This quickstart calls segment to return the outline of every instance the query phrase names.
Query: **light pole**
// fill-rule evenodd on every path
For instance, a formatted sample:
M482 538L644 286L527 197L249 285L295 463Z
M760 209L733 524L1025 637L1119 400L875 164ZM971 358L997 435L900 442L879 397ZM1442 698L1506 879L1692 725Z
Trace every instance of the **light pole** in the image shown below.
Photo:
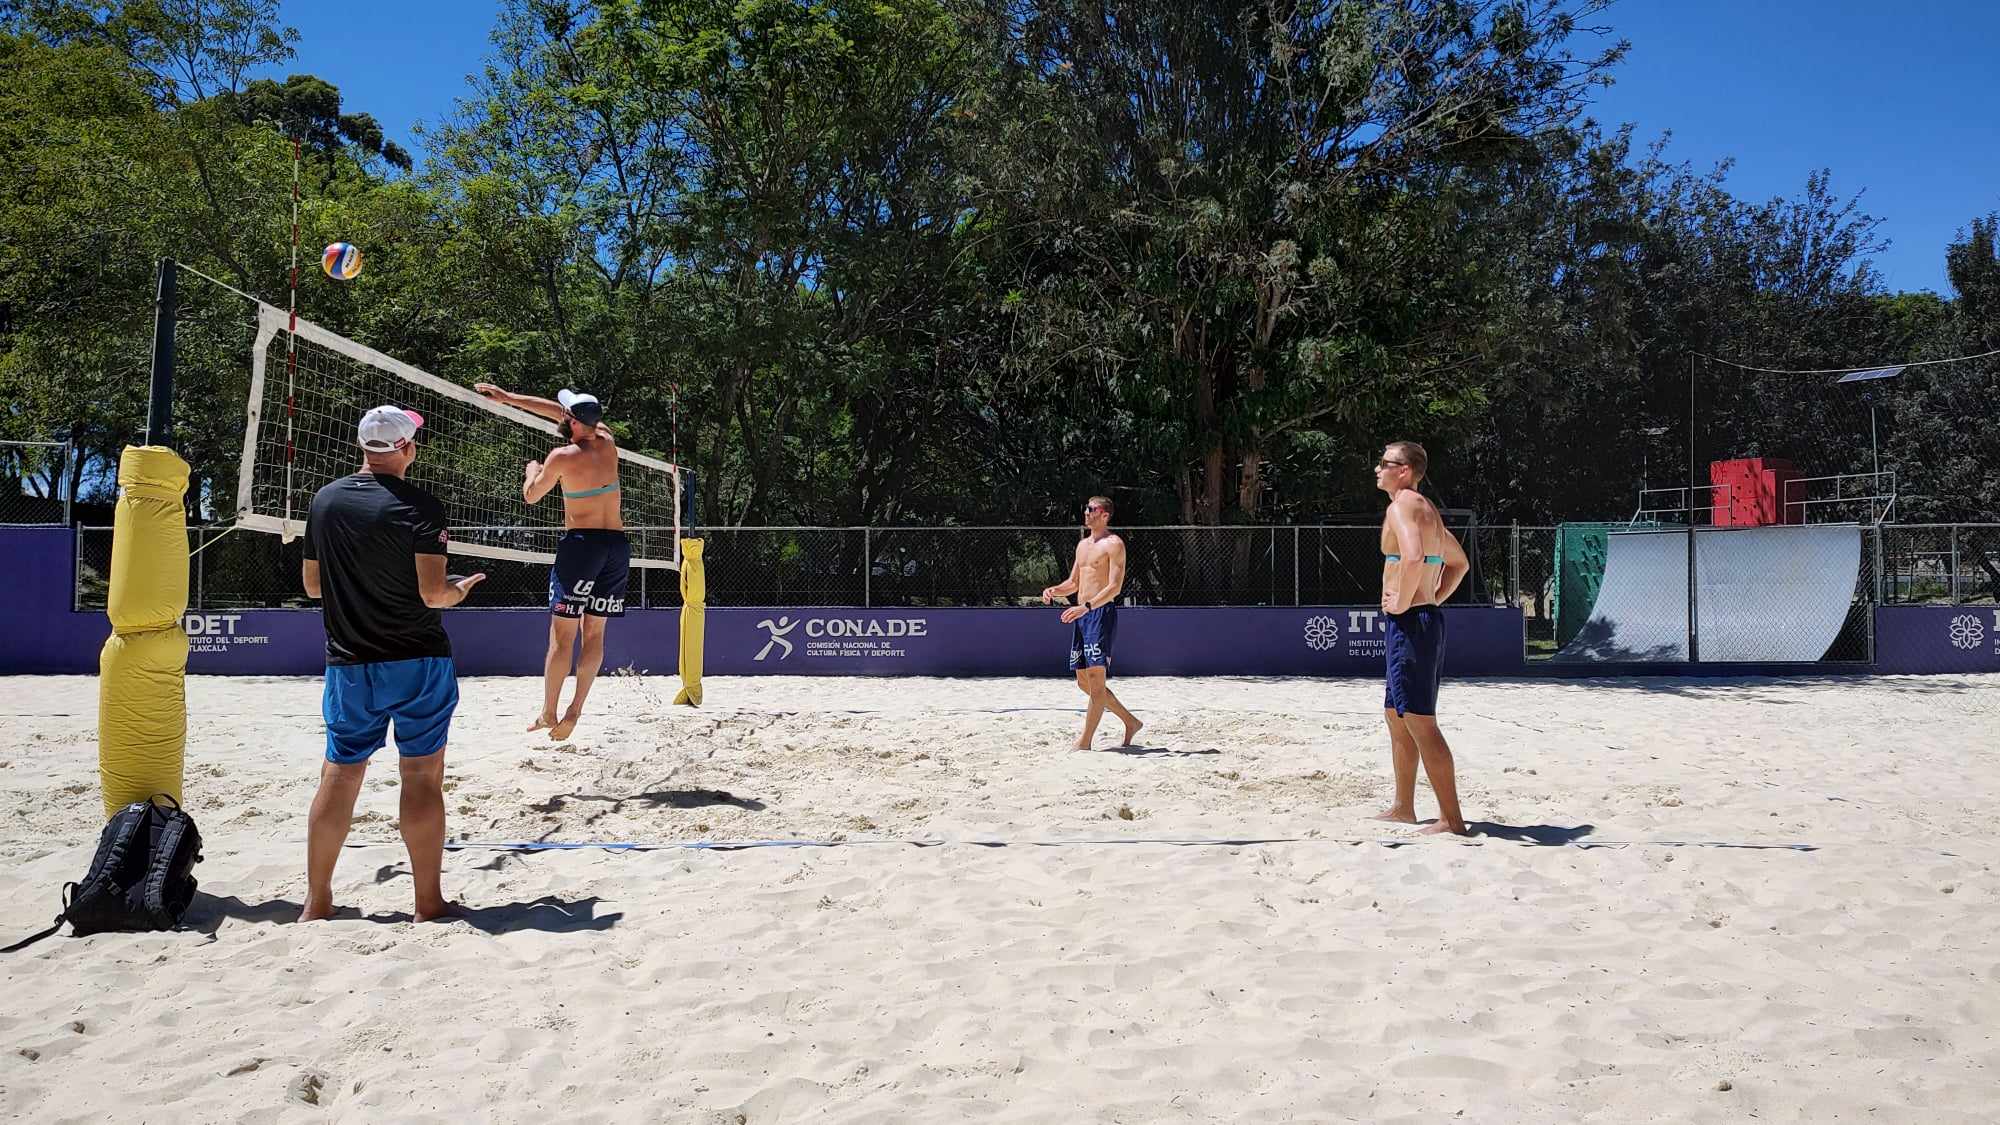
M1880 466L1876 398L1873 388L1865 388L1862 393L1862 400L1869 405L1870 417L1872 475L1876 478L1875 485L1879 490L1881 470ZM1906 369L1902 366L1896 366L1851 372L1840 377L1836 384L1869 382L1897 377Z
M1642 500L1645 493L1649 488L1649 460L1651 440L1663 435L1668 432L1668 427L1664 426L1642 427L1639 431L1647 440L1642 445Z
M1872 473L1879 478L1880 470L1877 413L1874 394L1870 392L1864 392L1863 399L1869 405L1871 424L1871 443Z
M1882 496L1883 485L1879 454L1876 397L1873 387L1865 387L1862 392L1862 400L1868 404L1870 416L1871 450L1871 487L1870 495L1871 519L1881 519L1887 516L1876 517L1874 513L1875 501ZM1868 383L1897 377L1906 369L1902 366L1896 366L1851 372L1838 378L1837 384L1854 383ZM1879 533L1877 541L1879 547Z

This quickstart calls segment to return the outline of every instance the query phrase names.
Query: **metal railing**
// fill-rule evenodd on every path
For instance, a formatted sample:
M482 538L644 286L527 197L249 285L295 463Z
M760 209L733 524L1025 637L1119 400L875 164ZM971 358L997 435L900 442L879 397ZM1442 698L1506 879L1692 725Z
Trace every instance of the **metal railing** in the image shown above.
M1682 522L1691 521L1695 512L1707 513L1713 523L1715 511L1729 511L1733 504L1733 485L1725 483L1685 487L1641 488L1638 506L1629 522L1633 527L1646 523L1664 522L1659 517L1675 515L1682 516ZM1679 502L1670 506L1658 507L1649 506L1648 496L1666 496L1677 497ZM1709 504L1695 505L1693 493L1706 492L1711 494ZM1715 498L1714 493L1720 493L1720 500Z
M1896 474L1893 470L1877 472L1790 478L1782 482L1780 503L1785 523L1807 523L1814 508L1840 507L1843 511L1853 511L1857 505L1866 504L1869 524L1885 524L1893 515L1897 498ZM1862 491L1849 492L1849 482L1867 482L1856 486ZM1812 495L1825 492L1830 484L1832 495Z
M68 442L44 441L0 440L0 525L67 525L71 520L73 499L69 485L72 445Z

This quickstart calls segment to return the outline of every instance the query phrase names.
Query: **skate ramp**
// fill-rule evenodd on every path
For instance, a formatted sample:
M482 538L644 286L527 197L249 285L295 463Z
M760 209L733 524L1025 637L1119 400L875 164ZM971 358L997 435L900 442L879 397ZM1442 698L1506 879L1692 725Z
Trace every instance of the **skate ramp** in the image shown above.
M1841 631L1851 605L1859 572L1861 537L1858 524L1698 529L1695 536L1698 649L1701 662L1813 662L1822 659ZM1609 535L1602 587L1583 629L1552 658L1567 663L1688 661L1687 538L1685 530L1613 533Z

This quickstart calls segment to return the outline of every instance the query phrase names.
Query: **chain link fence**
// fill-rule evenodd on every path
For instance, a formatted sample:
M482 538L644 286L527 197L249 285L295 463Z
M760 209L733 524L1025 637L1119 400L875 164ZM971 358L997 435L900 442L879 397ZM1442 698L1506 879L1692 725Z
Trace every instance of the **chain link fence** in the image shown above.
M65 442L0 440L0 525L64 525L70 521L72 489L68 478L71 465L71 445Z
M1861 527L1860 560L1851 596L1837 635L1821 659L1831 662L1867 662L1874 658L1875 629L1874 607L1884 603L1882 576L1882 550L1885 539L1885 528L1878 525Z
M703 530L708 603L719 606L856 606L887 607L1007 606L1039 604L1040 591L1067 578L1080 532L1073 527L818 528L766 527ZM1127 604L1206 606L1371 605L1381 596L1380 528L1374 524L1246 527L1142 527L1118 529L1128 546ZM1872 658L1872 606L1907 604L2000 605L2000 524L1860 527L1860 558L1851 599L1837 608L1815 598L1816 612L1843 614L1824 661L1864 661ZM1597 588L1577 584L1575 571L1590 568L1589 535L1608 533L1621 525L1469 526L1454 529L1473 564L1452 603L1519 607L1529 660L1553 658L1576 638L1595 606ZM190 610L211 611L308 606L300 588L301 544L261 533L201 526L190 530ZM453 557L452 571L488 573L472 604L489 607L542 607L548 604L547 564ZM78 529L76 598L79 610L103 609L109 572L112 529L92 526ZM680 603L677 572L635 568L627 595L630 608L672 608ZM1661 597L1684 597L1685 566L1660 581L1681 584ZM629 529L635 538L673 534L672 529ZM1667 624L1676 644L1685 644L1684 626Z
M2000 524L1960 525L1953 543L1954 604L2000 605Z
M1067 579L1081 533L1074 527L940 527L886 528L751 527L703 530L707 604L766 606L974 607L1038 604L1041 590ZM1126 605L1271 606L1374 603L1381 593L1380 528L1362 526L1146 527L1117 529L1127 545ZM203 526L190 529L190 607L205 610L287 607L306 604L299 590L301 545L262 533ZM548 564L454 556L453 572L486 572L472 604L494 607L544 607L548 601ZM1510 534L1505 528L1457 529L1476 565L1454 602L1504 604ZM108 576L111 528L79 528L78 607L102 608ZM634 568L627 603L632 609L678 606L678 575L672 571ZM634 539L673 534L672 529L631 528Z
M1882 598L1883 604L2000 605L2000 524L1886 525L1882 530Z
M1559 644L1555 614L1558 604L1557 540L1560 528L1549 526L1506 525L1455 530L1467 550L1472 567L1455 601L1503 607L1514 606L1523 613L1525 651L1530 659L1545 658L1553 654ZM1379 574L1370 574L1372 579L1379 585Z

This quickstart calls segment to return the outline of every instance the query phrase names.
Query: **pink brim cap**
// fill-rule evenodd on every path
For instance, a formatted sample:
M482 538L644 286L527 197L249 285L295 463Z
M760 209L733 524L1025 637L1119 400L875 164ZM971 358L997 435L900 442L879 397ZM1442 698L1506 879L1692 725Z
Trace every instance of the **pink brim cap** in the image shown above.
M424 425L425 421L422 415L415 411L406 409L402 412L412 420L415 425L420 428Z

